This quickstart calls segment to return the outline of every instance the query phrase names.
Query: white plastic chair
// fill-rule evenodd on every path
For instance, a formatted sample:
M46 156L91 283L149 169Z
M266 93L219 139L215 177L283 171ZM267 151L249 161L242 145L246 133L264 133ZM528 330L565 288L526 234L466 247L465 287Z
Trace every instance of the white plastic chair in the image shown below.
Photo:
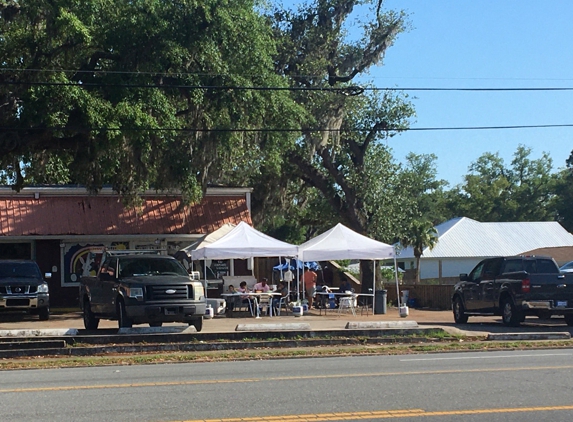
M258 297L258 302L259 312L264 312L266 308L267 310L268 308L269 316L272 317L273 316L272 301L272 295L262 294Z
M281 312L281 308L284 307L285 311L288 313L289 308L288 307L289 296L287 293L287 296L280 297L279 301L276 308L276 315L280 316Z
M358 295L352 294L348 296L344 296L339 299L339 303L338 314L339 314L344 310L348 311L349 310L351 311L354 316L356 316L357 296Z

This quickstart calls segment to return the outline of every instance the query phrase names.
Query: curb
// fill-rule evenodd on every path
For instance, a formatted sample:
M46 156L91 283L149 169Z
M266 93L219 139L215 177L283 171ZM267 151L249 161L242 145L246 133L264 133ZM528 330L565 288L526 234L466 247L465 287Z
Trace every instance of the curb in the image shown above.
M544 333L491 333L487 335L487 340L497 341L528 340L567 340L571 339L571 334L568 332L548 332Z
M307 323L286 323L284 324L240 324L236 326L235 331L311 331L311 326Z
M117 333L120 334L134 335L143 334L184 334L193 333L197 332L194 326L185 325L185 326L154 327L144 327L126 328L122 328L118 329Z
M42 329L8 330L0 330L0 337L50 337L73 336L78 335L78 329L71 328L69 329Z
M416 321L376 321L374 322L348 322L345 327L345 329L370 329L393 328L418 328L419 326Z

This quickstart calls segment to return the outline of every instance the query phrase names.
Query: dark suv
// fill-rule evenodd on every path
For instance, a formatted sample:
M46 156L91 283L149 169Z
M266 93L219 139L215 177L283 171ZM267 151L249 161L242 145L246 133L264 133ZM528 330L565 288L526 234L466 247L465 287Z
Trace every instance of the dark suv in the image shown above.
M50 315L49 306L49 292L48 285L43 278L40 270L36 262L29 260L0 260L0 312L21 312L25 311L30 313L39 315L39 320L48 320ZM47 278L51 275L46 274Z
M139 251L106 251L102 260L97 276L81 277L79 297L81 307L83 311L85 328L91 330L97 329L100 319L117 320L120 328L145 323L153 327L161 326L165 322L183 322L195 326L197 331L201 331L206 308L206 302L203 284L199 281L192 280L182 264L172 257L151 252L147 253Z

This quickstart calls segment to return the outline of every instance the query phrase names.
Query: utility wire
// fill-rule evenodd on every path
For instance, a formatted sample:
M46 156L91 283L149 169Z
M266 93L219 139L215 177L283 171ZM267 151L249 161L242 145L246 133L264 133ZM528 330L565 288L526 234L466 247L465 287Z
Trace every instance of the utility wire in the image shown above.
M131 75L148 75L174 77L189 76L230 77L234 75L222 73L196 72L167 72L145 71L127 71L99 69L89 70L60 69L0 68L0 72L39 73L53 73L92 74L108 74ZM420 76L393 76L369 75L371 79L410 80L473 80L486 81L490 80L501 81L573 81L573 78L519 78L513 77L509 78L499 77L442 77ZM291 74L288 78L322 79L325 75L305 75L299 74L295 75ZM240 76L261 76L261 74L251 74L247 73Z
M113 83L63 82L0 81L0 85L48 86L100 87L158 89L178 89L201 90L269 91L311 91L334 92L341 93L347 95L358 95L365 91L461 91L484 92L541 91L573 91L573 87L528 87L506 88L449 88L427 87L363 87L358 85L354 85L342 87L301 87L239 86L191 85L179 84L167 85L133 84Z
M293 133L300 132L368 132L373 130L370 128L338 129L320 128L210 128L159 128L145 127L141 128L131 127L94 127L90 128L82 127L47 127L29 128L0 126L0 130L8 132L39 131L66 131L79 132L102 131L120 131L124 132L128 131L139 132L143 131L158 132L172 131L177 132L254 132L258 133L287 132ZM521 125L499 126L478 126L456 127L417 127L409 128L389 127L376 130L379 132L402 131L450 131L473 130L506 130L519 129L542 128L552 128L573 127L573 124L545 124L543 125Z

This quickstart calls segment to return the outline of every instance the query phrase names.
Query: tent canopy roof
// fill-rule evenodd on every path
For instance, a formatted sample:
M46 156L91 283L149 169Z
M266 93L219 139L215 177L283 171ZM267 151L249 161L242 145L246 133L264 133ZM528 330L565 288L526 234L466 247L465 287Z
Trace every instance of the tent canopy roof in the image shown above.
M237 225L230 223L226 223L218 229L204 236L200 239L186 247L178 251L175 256L176 258L181 259L177 256L181 256L183 258L191 258L192 251L213 243L221 238L231 231Z
M306 261L340 260L349 259L371 259L380 260L394 258L394 250L393 246L383 243L362 235L350 229L339 223L331 229L299 246L299 259Z
M204 259L245 259L253 257L264 257L283 256L287 257L296 256L298 251L298 247L282 241L278 240L258 231L245 222L241 222L225 235L215 242L199 247L191 252L193 260Z

